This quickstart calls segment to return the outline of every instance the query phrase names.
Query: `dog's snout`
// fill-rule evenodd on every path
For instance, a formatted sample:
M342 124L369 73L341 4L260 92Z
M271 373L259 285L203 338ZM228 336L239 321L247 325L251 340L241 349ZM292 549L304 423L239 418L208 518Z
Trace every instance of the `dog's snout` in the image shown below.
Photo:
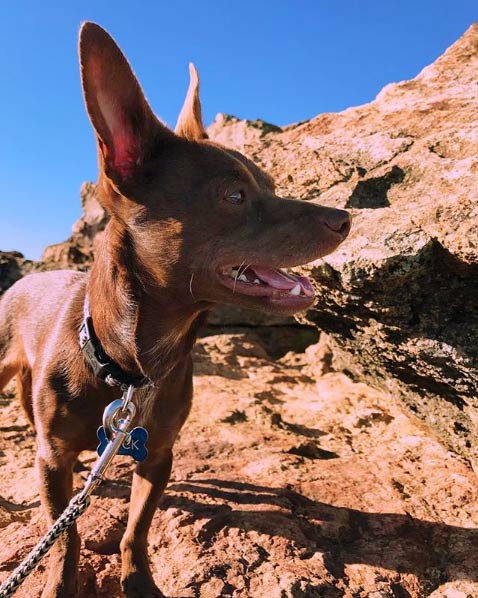
M333 231L341 235L345 239L350 231L351 225L351 219L349 213L344 210L334 209L329 211L324 221L325 225Z

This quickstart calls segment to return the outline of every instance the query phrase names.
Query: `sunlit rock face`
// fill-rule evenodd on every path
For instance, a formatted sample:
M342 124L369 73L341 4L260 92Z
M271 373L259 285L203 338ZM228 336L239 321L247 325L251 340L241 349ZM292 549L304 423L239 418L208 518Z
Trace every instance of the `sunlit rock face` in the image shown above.
M220 115L209 129L214 138L246 152L275 177L280 194L350 210L354 218L351 236L335 253L305 269L315 282L319 300L305 318L331 335L338 348L347 350L351 371L379 385L391 388L412 410L435 427L451 446L465 454L474 453L476 424L478 420L478 308L478 32L475 24L447 51L413 80L387 85L371 103L335 114L322 114L309 121L277 130L261 122L249 123Z

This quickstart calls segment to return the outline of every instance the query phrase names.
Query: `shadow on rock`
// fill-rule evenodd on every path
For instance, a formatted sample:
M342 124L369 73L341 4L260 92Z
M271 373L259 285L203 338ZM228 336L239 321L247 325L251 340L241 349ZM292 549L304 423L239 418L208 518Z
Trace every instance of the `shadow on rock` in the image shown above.
M452 449L468 457L477 451L470 437L474 419L467 416L467 409L474 413L478 407L476 399L478 387L476 368L478 360L478 310L476 304L478 289L478 264L461 261L436 239L432 239L422 245L417 241L416 252L404 255L395 255L377 262L367 274L358 267L351 279L344 283L338 274L328 266L316 270L315 278L321 289L317 306L308 312L307 318L325 332L331 334L340 347L354 355L350 367L358 366L361 376L371 383L392 379L397 382L401 391L399 395L414 412L433 425Z
M203 479L175 483L168 488L177 495L166 494L161 509L175 508L190 512L195 518L209 518L198 534L198 540L207 549L221 531L236 527L246 532L253 531L271 536L280 536L293 543L301 552L301 559L312 558L315 553L322 553L328 570L336 577L344 577L344 567L349 564L363 564L415 575L431 591L443 582L459 580L478 581L478 555L475 550L478 540L478 529L466 528L418 519L408 514L376 513L334 506L310 499L303 495L287 488L273 488L247 483L213 479ZM210 499L228 502L220 504L210 504Z

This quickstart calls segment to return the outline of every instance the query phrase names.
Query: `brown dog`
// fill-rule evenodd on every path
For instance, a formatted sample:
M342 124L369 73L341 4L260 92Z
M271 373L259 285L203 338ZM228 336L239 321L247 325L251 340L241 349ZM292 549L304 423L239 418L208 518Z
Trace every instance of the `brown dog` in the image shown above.
M111 217L90 274L64 271L28 275L7 291L0 304L0 389L16 374L18 396L36 430L38 442L37 465L41 483L41 499L51 522L65 509L72 493L72 468L80 452L97 446L96 431L106 405L122 393L94 374L79 346L78 332L82 324L86 296L89 300L95 330L102 347L124 374L139 379L146 377L154 383L153 390L139 391L137 423L149 431L148 458L137 465L133 479L129 519L122 543L122 586L127 597L147 598L163 596L152 579L147 556L147 534L157 504L170 476L173 443L190 410L192 394L192 365L190 352L205 313L216 303L229 303L270 312L291 314L313 305L314 292L307 278L281 272L280 268L305 264L333 251L347 236L351 224L347 212L276 197L271 178L239 153L209 141L202 123L196 71L191 66L191 85L174 133L154 116L127 61L111 37L97 25L87 22L81 29L79 46L83 89L87 110L96 134L99 158L98 195ZM80 543L76 528L69 528L52 550L48 581L42 598L71 598L77 595L77 573Z

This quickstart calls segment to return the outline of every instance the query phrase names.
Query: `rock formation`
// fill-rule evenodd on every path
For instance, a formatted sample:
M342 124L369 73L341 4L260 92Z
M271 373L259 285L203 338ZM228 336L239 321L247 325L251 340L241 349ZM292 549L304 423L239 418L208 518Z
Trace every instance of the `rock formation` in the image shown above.
M278 131L265 124L249 123L221 115L210 128L213 137L246 152L274 175L282 194L337 207L347 207L353 213L353 229L349 239L334 254L304 269L314 279L318 292L318 303L305 317L331 336L337 347L348 351L351 357L344 356L351 371L373 383L392 389L416 414L434 426L451 447L468 456L476 455L476 426L478 419L478 303L478 32L475 24L441 57L412 80L386 86L372 103L335 114L323 114L307 122L289 126Z
M100 204L96 196L96 185L86 181L80 188L80 197L83 213L79 219L72 227L72 235L64 242L48 246L43 252L42 261L48 264L52 267L81 269L89 267L94 257L95 241L104 229L108 221L107 213Z
M43 269L42 264L25 259L21 253L15 251L7 252L0 251L0 295L18 280L28 273L35 270Z

